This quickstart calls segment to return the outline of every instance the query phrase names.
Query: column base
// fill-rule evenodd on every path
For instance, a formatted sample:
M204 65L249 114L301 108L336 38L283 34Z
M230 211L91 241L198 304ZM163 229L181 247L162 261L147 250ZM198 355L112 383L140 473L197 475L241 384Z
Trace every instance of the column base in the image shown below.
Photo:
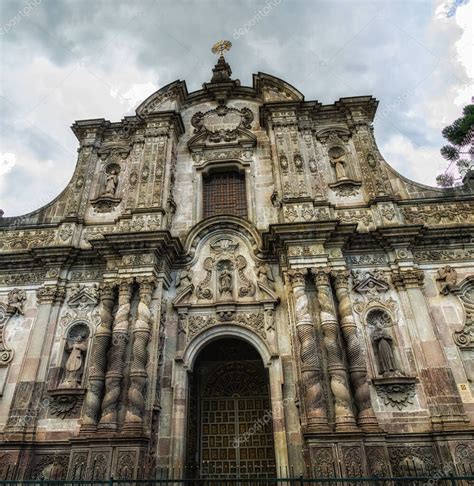
M370 415L368 416L359 416L357 420L357 424L364 432L371 433L378 433L382 432L382 431L375 416L376 415Z
M112 422L108 423L99 423L97 428L97 432L99 433L103 433L116 432L118 428L118 424L115 422Z
M143 424L141 423L125 423L122 429L122 433L126 435L139 435L143 434Z
M83 424L80 429L79 434L80 436L95 434L97 430L97 424Z

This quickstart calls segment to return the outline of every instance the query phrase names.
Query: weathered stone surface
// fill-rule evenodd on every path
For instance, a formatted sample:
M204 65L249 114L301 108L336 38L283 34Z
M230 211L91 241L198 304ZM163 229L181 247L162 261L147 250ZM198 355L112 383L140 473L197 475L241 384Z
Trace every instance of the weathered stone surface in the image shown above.
M253 77L253 87L241 87L222 56L203 89L190 94L180 80L154 93L137 108L136 114L114 124L103 119L77 121L72 128L80 143L76 171L64 192L50 204L25 216L0 219L0 476L10 478L89 479L156 477L159 467L183 471L188 465L210 476L233 475L236 451L228 441L238 439L240 455L252 448L265 456L247 460L248 468L264 465L273 472L324 476L432 473L443 464L455 464L460 473L472 466L474 411L474 209L472 188L462 186L448 190L426 187L401 177L382 159L371 129L378 102L370 96L343 98L330 106L303 100L303 95L283 80L261 73ZM200 359L220 363L228 371L211 401L207 424L198 402L206 393L196 369L219 369L223 367L199 368ZM250 380L238 379L242 361L266 380L261 398ZM197 445L204 436L215 444L202 450L223 450L227 456L202 457ZM208 344L221 342L226 355L208 356ZM238 396L243 384L249 396ZM212 179L216 171L227 178Z

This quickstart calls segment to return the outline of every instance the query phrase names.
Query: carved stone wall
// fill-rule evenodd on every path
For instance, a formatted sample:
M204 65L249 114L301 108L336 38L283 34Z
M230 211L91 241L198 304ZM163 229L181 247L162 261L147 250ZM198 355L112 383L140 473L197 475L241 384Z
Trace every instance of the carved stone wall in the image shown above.
M115 123L101 119L78 121L72 126L79 143L76 168L65 191L45 207L24 216L0 219L0 475L11 477L98 479L154 476L160 467L183 470L186 445L185 425L190 414L197 413L193 427L198 427L198 408L188 408L189 376L204 338L221 339L229 334L250 340L262 356L268 377L277 468L294 467L294 472L322 476L434 473L441 464L453 464L461 473L471 466L474 405L473 192L469 184L446 190L422 186L399 175L386 162L377 147L372 126L378 101L369 96L345 98L328 105L306 100L299 91L284 81L261 72L253 77L253 86L241 86L222 56L213 71L212 79L193 94L179 80L154 93L137 108L136 114ZM203 181L208 175L231 170L241 173L241 211L204 218Z

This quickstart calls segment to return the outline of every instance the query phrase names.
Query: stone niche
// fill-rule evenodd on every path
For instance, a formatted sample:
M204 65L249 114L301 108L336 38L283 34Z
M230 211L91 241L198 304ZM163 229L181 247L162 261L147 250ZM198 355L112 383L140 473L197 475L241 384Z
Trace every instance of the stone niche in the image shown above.
M219 236L211 236L201 243L195 261L180 270L176 280L177 296L173 303L178 312L178 347L184 348L185 344L207 328L221 324L230 324L250 329L267 342L274 342L274 309L278 301L274 288L274 278L271 266L268 262L257 259L250 250L248 242L240 236L232 233L226 235L219 232Z

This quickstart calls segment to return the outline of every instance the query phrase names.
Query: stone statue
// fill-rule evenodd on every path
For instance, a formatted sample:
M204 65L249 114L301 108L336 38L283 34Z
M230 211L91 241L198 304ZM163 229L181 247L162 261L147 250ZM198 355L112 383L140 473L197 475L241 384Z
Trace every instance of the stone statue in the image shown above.
M257 279L259 283L272 289L276 288L275 287L275 281L271 267L267 263L263 263L256 266L256 271Z
M70 354L65 365L65 376L59 387L68 388L78 388L81 383L81 377L84 364L84 355L87 349L87 343L82 335L79 335L74 338L72 345L68 344L66 349Z
M344 180L348 179L345 168L346 161L345 160L345 154L344 150L340 147L332 147L329 151L330 160L335 169L336 175L336 181Z
M381 374L383 375L397 372L398 370L392 348L392 338L388 332L384 329L377 329L374 333L373 337L377 347L379 361Z
M14 289L9 292L8 297L8 312L14 315L24 315L23 307L26 300L26 294L24 290Z
M450 292L452 287L456 285L457 281L457 273L455 269L448 265L443 267L438 270L437 275L436 281L438 281L440 294L446 295Z
M224 267L221 272L219 276L219 291L222 296L232 296L232 275L228 268Z
M114 196L117 188L118 182L118 173L117 169L114 168L108 173L106 175L105 189L103 195L108 196Z
M193 271L189 269L181 269L178 273L176 279L176 287L181 287L181 289L185 289L187 287L192 283Z

